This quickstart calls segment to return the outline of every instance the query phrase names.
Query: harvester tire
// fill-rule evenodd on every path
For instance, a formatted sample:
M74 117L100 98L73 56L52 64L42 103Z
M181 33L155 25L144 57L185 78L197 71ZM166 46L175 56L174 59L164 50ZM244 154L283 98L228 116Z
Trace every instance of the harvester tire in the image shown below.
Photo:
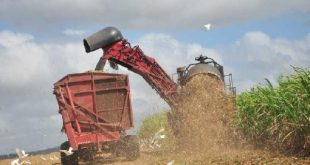
M134 135L127 135L124 139L126 143L126 147L125 154L126 159L132 161L137 159L140 155L140 150L138 137Z
M78 154L79 153L75 152L71 155L68 156L64 153L62 152L60 153L61 157L61 164L64 165L78 165ZM69 142L67 141L65 142L60 145L60 149L63 150L68 150L70 146Z

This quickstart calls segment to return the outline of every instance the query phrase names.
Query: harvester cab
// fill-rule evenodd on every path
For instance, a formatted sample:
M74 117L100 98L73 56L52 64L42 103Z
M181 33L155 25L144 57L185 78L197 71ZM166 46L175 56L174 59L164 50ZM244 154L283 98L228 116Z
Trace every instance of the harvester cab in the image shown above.
M196 63L189 64L188 66L185 66L177 68L177 73L178 77L177 80L177 84L180 86L184 86L188 82L195 76L201 74L203 74L211 76L223 82L223 87L227 94L232 95L235 101L236 91L236 87L234 87L231 73L226 75L224 73L224 67L214 60L214 59L207 56L199 55L201 56L196 57L195 59Z
M213 59L209 57L201 55L195 58L195 60L199 62L191 64L186 67L181 67L177 68L178 80L178 84L182 86L186 84L193 76L200 74L208 74L214 76L222 81L224 81L224 73L223 66L219 64Z

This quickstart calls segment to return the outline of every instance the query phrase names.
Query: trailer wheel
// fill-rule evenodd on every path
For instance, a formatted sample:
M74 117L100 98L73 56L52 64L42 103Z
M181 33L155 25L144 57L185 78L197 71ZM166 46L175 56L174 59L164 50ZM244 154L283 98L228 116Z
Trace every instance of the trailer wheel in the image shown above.
M132 135L127 135L124 139L126 143L125 146L126 144L125 156L127 160L136 160L140 155L139 141L137 137L138 136Z
M95 156L96 156L96 152L94 148L90 147L88 148L80 149L79 152L79 158L83 161L90 161L94 160Z
M79 153L75 152L71 155L67 156L65 153L61 152L61 164L64 165L78 165L78 154ZM70 146L69 142L67 141L65 142L60 145L60 149L63 150L68 150Z

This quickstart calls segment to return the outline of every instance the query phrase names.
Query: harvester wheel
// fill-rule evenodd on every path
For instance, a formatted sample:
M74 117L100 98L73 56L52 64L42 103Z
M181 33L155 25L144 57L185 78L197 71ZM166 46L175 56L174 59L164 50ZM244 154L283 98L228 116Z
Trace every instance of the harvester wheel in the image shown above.
M78 165L78 154L79 153L75 152L71 155L67 156L65 153L61 152L61 164L64 165ZM70 146L69 142L67 141L65 142L60 145L60 149L63 150L68 150Z
M137 137L138 136L132 135L127 135L124 139L126 143L125 146L126 144L125 156L127 160L135 160L140 156L140 152L139 141Z

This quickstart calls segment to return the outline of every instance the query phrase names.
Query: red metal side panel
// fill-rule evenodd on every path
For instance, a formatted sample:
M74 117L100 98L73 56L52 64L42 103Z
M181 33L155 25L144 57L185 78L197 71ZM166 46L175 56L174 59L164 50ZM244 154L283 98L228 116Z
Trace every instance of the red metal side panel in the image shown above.
M133 121L130 96L130 89L127 75L103 73L101 72L91 72L85 73L69 74L54 84L54 93L56 96L59 106L59 112L63 115L64 124L71 146L76 150L80 144L91 143L96 143L108 141L118 140L120 131L133 127Z

